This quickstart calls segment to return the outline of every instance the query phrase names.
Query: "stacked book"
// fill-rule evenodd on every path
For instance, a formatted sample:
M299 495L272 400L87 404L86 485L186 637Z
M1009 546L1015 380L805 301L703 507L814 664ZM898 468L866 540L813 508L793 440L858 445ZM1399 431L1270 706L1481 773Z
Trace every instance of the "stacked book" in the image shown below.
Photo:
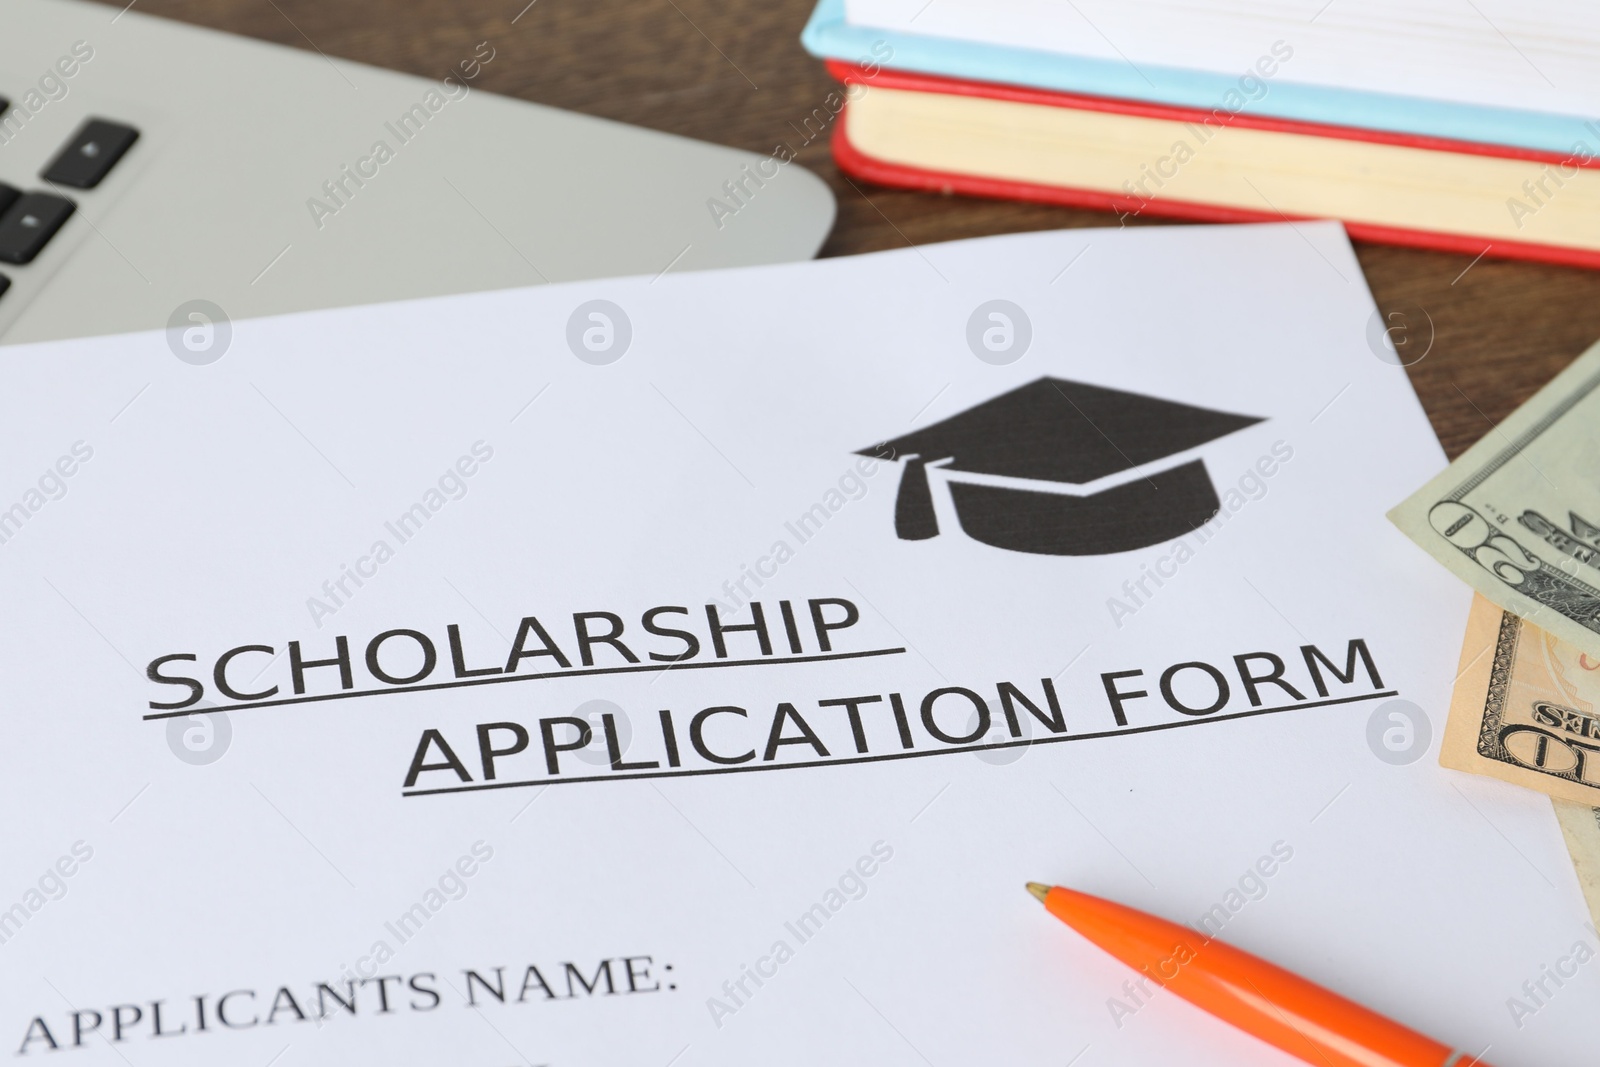
M820 0L802 40L848 88L832 144L839 166L854 176L885 185L1085 206L1120 214L1218 221L1334 217L1361 239L1600 268L1600 5L1544 0L1461 4L1442 0L1073 0Z

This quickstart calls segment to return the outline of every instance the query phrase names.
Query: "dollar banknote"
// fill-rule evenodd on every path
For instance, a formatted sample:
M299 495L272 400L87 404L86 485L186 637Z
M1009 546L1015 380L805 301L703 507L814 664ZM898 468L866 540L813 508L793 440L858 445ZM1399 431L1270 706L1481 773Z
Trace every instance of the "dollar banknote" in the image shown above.
M1503 779L1572 803L1600 808L1600 656L1591 655L1478 595L1473 601L1440 757L1443 766Z
M1440 758L1444 766L1497 778L1549 793L1593 921L1600 927L1600 710L1600 657L1592 657L1478 595L1474 597Z
M1555 810L1594 924L1600 927L1600 808L1552 799Z
M1484 596L1557 637L1600 658L1600 347L1598 343L1430 482L1390 512L1389 517L1406 534Z

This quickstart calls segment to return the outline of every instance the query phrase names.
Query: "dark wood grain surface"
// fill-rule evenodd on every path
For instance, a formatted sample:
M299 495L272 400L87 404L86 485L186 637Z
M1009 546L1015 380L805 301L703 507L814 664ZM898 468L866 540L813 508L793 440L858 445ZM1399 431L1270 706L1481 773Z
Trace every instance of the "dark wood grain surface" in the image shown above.
M491 41L498 54L477 85L490 91L756 151L769 152L782 140L799 147L797 127L835 87L818 62L803 51L797 39L814 0L533 0L414 0L136 0L138 10L424 76L441 77L479 41ZM1417 391L1449 456L1459 454L1600 336L1600 272L1359 244L1356 249L1380 309L1403 313L1410 344L1428 354L1409 369ZM839 218L822 254L850 254L987 234L1116 224L1113 216L1088 211L949 197L854 185L834 167L827 145L819 138L801 148L797 159L829 182L839 202Z

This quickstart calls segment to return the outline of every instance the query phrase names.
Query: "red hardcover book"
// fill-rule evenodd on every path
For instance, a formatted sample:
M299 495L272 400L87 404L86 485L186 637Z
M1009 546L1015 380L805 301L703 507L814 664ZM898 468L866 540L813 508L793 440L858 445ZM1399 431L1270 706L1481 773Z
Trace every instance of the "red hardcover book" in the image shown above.
M978 197L1022 200L1115 212L1120 216L1145 215L1206 222L1245 222L1294 220L1328 215L1259 209L1168 195L1145 196L1113 189L1024 180L983 172L981 163L970 170L936 169L880 158L858 146L851 136L851 105L846 104L835 126L831 149L840 168L851 176L880 185ZM881 68L874 71L830 59L826 67L841 83L862 88L846 96L859 97L878 89L990 100L1182 123L1205 123L1215 112L1134 101L961 80ZM1240 114L1229 116L1228 126L1257 131L1399 147L1455 157L1485 157L1528 164L1528 175L1568 175L1559 188L1546 181L1542 188L1558 192L1579 172L1588 180L1600 179L1600 158L1394 133L1372 129L1315 124ZM1375 222L1353 216L1340 218L1353 238L1472 255L1539 261L1594 269L1600 267L1600 248ZM1508 204L1514 197L1537 211L1558 199L1513 185L1506 188Z

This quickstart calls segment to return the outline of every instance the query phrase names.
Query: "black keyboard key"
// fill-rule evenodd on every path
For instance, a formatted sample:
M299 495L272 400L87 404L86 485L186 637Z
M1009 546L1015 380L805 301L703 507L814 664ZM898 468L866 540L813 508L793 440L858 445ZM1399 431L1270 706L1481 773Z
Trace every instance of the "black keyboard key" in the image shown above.
M21 195L20 190L0 182L0 214L10 207Z
M2 274L0 274L0 296L3 296L5 292L9 289L11 282L9 278Z
M34 192L21 195L0 217L0 262L23 264L31 262L60 228L75 209L73 201L43 193Z
M131 127L98 119L89 119L41 174L45 181L74 188L89 189L95 188L138 138L139 132Z
M10 101L0 96L0 116L3 116L10 106Z

